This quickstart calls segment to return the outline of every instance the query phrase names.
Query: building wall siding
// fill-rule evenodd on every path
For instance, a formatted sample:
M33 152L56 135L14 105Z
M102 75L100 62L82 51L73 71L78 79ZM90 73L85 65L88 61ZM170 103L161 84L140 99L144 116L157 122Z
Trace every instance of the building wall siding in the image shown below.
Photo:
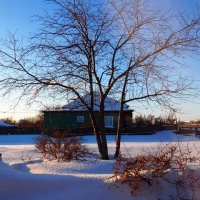
M45 111L44 114L44 123L43 132L46 133L51 133L56 129L88 129L86 130L92 129L92 126L90 120L89 113L85 111L75 111L77 112L69 111ZM113 116L113 128L115 129L117 128L118 120L118 111L105 111L105 115L108 116ZM125 127L127 123L129 124L130 122L126 122L126 118L129 117L129 121L131 116L132 118L132 111L128 112L126 110L125 115ZM84 122L77 122L77 116L84 116ZM98 112L99 111L95 112L95 117L97 120L98 123L99 116Z

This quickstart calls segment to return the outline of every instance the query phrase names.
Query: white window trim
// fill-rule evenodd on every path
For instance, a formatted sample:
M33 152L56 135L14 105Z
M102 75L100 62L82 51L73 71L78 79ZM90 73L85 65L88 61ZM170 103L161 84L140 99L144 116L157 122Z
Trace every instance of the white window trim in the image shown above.
M77 122L84 122L85 120L84 116L83 115L79 115L78 117L77 115Z
M105 121L106 117L111 117L112 119L112 125L110 126L106 126L105 122L104 121L105 127L106 128L113 128L113 116L105 116L104 119Z

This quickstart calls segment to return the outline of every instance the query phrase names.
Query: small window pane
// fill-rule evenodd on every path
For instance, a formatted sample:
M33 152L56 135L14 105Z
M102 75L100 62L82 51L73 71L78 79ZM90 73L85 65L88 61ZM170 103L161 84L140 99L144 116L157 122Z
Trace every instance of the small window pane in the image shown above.
M84 116L77 116L77 122L84 122Z
M105 116L104 120L105 126L106 127L114 128L113 127L113 116Z

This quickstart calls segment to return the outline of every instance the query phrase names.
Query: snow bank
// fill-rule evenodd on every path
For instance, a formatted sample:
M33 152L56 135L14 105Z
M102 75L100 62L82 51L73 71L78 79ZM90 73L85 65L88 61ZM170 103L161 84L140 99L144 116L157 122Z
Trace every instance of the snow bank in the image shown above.
M112 159L108 161L98 160L99 156L94 136L84 136L84 142L94 154L88 156L85 161L73 161L68 163L52 161L42 160L40 155L34 148L34 143L33 139L36 135L0 135L0 150L4 163L0 161L0 200L69 200L100 200L104 199L125 200L142 200L169 199L169 186L162 190L158 187L152 187L142 188L143 192L135 196L130 195L130 191L126 185L119 185L109 181L112 174L112 169L114 161ZM192 135L190 136L177 135L170 131L164 131L153 135L148 135L122 136L122 150L124 154L127 150L132 153L139 153L144 149L153 148L163 143L174 142L188 142L200 146L200 139ZM111 158L115 149L114 136L108 136L108 146Z
M0 199L5 200L9 200L13 199L18 200L64 200L80 200L78 199L86 200L90 200L97 199L95 200L110 199L120 200L123 199L132 199L129 192L122 192L115 189L109 187L103 179L91 178L85 178L74 176L44 175L36 175L20 172L16 170L12 169L7 165L1 162L0 163Z
M0 145L33 145L34 143L34 138L40 136L38 135L22 135L18 134L16 135L0 135Z

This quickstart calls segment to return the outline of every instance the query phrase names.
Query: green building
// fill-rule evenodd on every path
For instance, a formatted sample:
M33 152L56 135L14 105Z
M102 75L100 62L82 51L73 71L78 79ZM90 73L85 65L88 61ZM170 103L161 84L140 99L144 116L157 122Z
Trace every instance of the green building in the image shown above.
M91 123L89 115L89 113L83 105L79 100L80 99L75 99L75 100L64 106L62 110L56 111L44 111L44 123L43 132L47 134L52 134L55 130L64 131L62 132L69 131L71 132L69 133L80 134L89 134L93 132ZM112 98L108 97L107 97L105 101L105 129L106 127L108 133L112 133L116 131L118 123L118 117L120 105L120 103ZM129 105L125 105L124 108L124 117L123 122L124 128L131 126L132 122L132 114L133 110L129 109ZM97 94L94 99L94 107L95 117L98 123L99 111L99 95ZM87 98L89 101L89 95L87 95L83 97L87 102Z

